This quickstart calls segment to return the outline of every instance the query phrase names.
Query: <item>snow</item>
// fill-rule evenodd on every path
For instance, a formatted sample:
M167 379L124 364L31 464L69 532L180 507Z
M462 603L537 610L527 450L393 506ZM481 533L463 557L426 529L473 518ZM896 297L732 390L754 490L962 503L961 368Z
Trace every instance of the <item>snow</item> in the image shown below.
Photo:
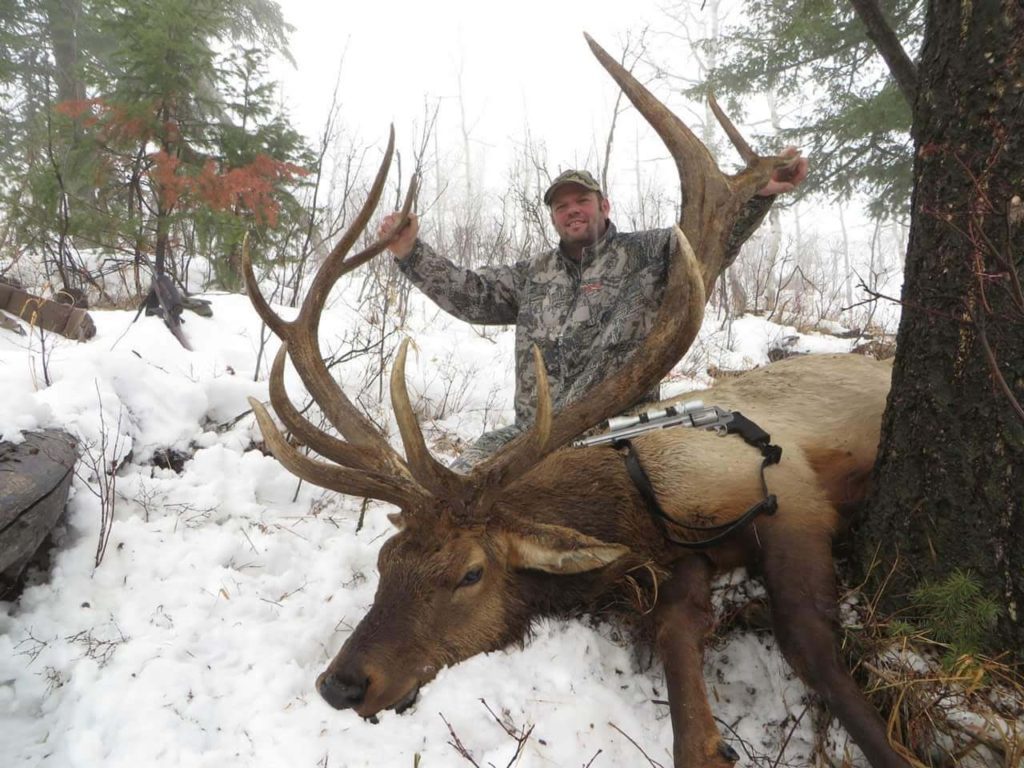
M376 553L391 531L384 504L371 502L359 533L360 501L300 484L274 460L252 449L257 432L246 397L268 398L265 377L277 343L270 339L260 359L261 325L245 297L212 294L213 318L186 315L193 353L180 347L155 317L134 318L133 311L92 311L98 335L82 345L50 335L0 333L0 440L18 440L22 430L61 426L79 437L84 454L48 574L35 579L17 602L0 604L0 765L33 767L370 766L445 766L469 764L451 744L456 737L479 765L507 766L519 745L506 731L533 729L518 766L647 765L639 749L663 765L671 764L671 732L662 673L611 624L542 621L522 646L479 656L441 672L406 713L385 712L375 725L327 706L312 684L373 601ZM445 316L415 294L408 324L417 346L408 367L409 388L425 409L450 401L442 422L423 424L431 441L448 430L465 440L512 419L511 331L480 332ZM770 636L736 633L720 638L707 654L705 671L715 714L746 743L735 748L783 758L779 765L807 763L814 741L806 690L779 655ZM771 342L797 332L748 316L722 331L720 318L709 317L692 354L672 378L674 391L707 383L703 367L713 354L724 368L763 364ZM359 324L353 291L343 287L323 318L322 338L331 345ZM104 504L116 499L106 558L94 566ZM849 341L800 336L799 351L847 350ZM345 387L364 383L366 357L341 368ZM152 463L170 450L188 457L179 473ZM748 588L740 574L722 578L719 593ZM116 476L102 475L103 466L120 465ZM290 372L289 391L301 391Z

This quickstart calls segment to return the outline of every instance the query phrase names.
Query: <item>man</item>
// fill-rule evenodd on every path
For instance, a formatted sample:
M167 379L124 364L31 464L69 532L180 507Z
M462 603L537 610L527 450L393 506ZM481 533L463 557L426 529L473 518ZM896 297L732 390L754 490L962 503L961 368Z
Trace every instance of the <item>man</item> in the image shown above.
M465 452L456 467L465 468L489 454L527 427L535 414L535 386L531 347L536 344L543 354L555 410L573 402L628 358L650 331L661 300L673 238L672 228L620 234L609 219L610 203L597 181L585 170L569 170L556 177L543 196L560 241L558 247L511 266L486 266L474 271L458 267L442 257L418 237L418 221L414 215L390 248L402 272L441 308L471 324L516 324L516 424L484 435ZM742 245L762 221L777 194L795 189L806 176L808 162L793 148L785 150L793 159L751 200L733 232L726 258L730 264ZM392 231L399 214L386 215L380 226L381 237ZM657 387L643 401L658 399Z

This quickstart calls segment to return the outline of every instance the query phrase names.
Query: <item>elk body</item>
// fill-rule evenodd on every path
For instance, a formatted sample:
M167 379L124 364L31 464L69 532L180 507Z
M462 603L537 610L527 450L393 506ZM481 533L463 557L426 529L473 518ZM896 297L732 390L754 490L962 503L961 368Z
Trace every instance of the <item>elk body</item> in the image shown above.
M326 702L369 717L387 708L403 709L442 667L522 639L534 619L600 608L630 610L629 592L649 595L653 641L665 668L673 729L675 766L701 768L732 765L737 756L722 741L714 723L702 676L702 644L712 625L709 582L717 570L745 566L762 575L771 601L775 634L787 659L837 716L875 768L907 767L888 744L884 724L841 663L834 632L837 601L830 545L846 514L863 499L875 458L890 366L858 356L805 357L782 361L695 396L742 412L769 432L784 456L765 476L779 507L712 547L698 552L672 541L707 536L678 525L714 526L731 522L763 497L758 452L739 439L681 427L649 433L633 439L633 448L670 523L653 515L628 474L621 453L612 447L565 448L574 437L631 406L672 368L693 341L702 319L706 291L722 268L725 243L743 205L786 159L757 157L721 115L748 167L734 176L722 175L694 134L590 40L598 58L665 141L676 160L685 201L656 327L627 363L579 401L553 414L542 357L535 351L538 408L533 427L463 476L433 459L416 422L403 379L407 344L401 347L391 377L391 394L404 449L403 457L344 394L323 363L316 331L327 294L339 277L385 249L385 239L352 256L347 255L367 224L383 189L393 148L393 136L367 202L314 280L297 318L288 324L275 315L258 292L246 258L247 283L254 306L283 342L270 376L271 404L288 431L329 462L308 457L288 442L260 403L252 402L264 436L275 457L292 472L327 489L389 501L401 510L391 518L400 531L383 545L378 562L380 578L374 604L316 684ZM285 356L290 357L308 390L343 440L302 418L283 388ZM415 190L411 186L404 210L410 211Z

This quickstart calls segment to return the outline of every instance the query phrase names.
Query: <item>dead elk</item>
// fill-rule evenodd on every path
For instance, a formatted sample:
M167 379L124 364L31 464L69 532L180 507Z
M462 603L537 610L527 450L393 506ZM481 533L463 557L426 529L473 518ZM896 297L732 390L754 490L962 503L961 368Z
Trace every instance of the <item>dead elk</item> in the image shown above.
M327 293L341 276L384 250L386 240L348 257L378 204L393 151L393 134L366 203L315 278L295 321L283 322L260 296L246 258L247 285L253 304L283 343L272 370L269 391L274 411L293 436L328 461L310 458L286 440L262 405L252 402L266 443L285 468L313 483L342 493L387 501L401 510L391 518L400 530L383 545L378 558L379 582L374 604L316 683L320 694L335 708L351 708L366 718L388 708L403 709L440 668L520 640L540 615L573 613L612 602L639 569L658 576L646 586L657 601L648 618L667 679L677 768L729 767L736 758L715 727L702 676L702 645L711 628L710 581L715 571L744 565L762 574L771 600L775 634L786 658L844 725L875 768L908 768L888 743L884 724L841 663L834 632L837 599L830 546L844 511L862 500L875 457L890 368L860 356L803 357L787 360L729 381L701 395L707 401L738 409L770 432L785 458L766 472L779 509L699 553L669 540L697 536L685 524L726 524L764 497L755 452L740 440L684 428L647 433L632 443L671 522L656 520L631 480L619 452L610 447L564 448L574 437L634 404L674 366L692 342L703 317L706 290L722 268L725 244L743 205L786 159L756 156L729 124L728 129L748 164L735 176L724 176L689 130L590 40L596 55L668 145L676 161L686 198L656 326L627 364L573 405L553 414L542 357L535 349L537 417L531 429L462 476L432 458L413 414L403 375L408 345L402 344L391 377L391 396L404 450L403 457L347 397L324 365L317 330ZM283 375L286 353L340 439L303 419L284 391Z

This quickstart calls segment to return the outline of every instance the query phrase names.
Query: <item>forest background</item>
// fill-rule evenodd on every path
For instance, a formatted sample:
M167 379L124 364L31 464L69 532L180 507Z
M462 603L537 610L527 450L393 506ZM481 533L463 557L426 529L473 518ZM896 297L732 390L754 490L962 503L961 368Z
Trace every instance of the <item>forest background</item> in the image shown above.
M240 242L248 231L258 265L281 269L281 299L294 302L312 258L322 254L360 201L390 121L396 122L401 150L394 194L416 167L425 181L420 210L427 238L460 264L516 261L553 244L540 196L550 179L566 167L588 167L606 183L621 230L661 226L674 219L678 199L671 160L588 55L580 33L585 28L619 47L622 59L689 121L727 167L735 161L701 102L710 80L757 145L769 149L796 143L813 158L814 170L802 202L781 201L769 226L725 282L717 299L743 311L804 314L811 323L853 311L857 284L898 290L908 225L909 115L852 14L784 23L792 9L756 2L750 15L709 3L616 11L610 3L591 5L593 24L579 19L579 4L543 23L544 11L485 22L461 2L426 15L409 4L388 7L405 23L384 27L372 11L336 27L307 4L167 2L98 3L9 1L5 11L2 133L4 173L2 274L90 295L95 305L138 301L153 269L163 269L187 290L238 290ZM920 35L921 6L904 2L899 19L911 47ZM525 57L534 65L506 65L527 39L552 53ZM389 264L381 263L382 280L402 291ZM762 51L804 51L805 63ZM846 321L861 328L875 319L870 310ZM293 69L288 34L300 38ZM287 10L304 22L297 33L288 25ZM382 71L367 77L365 60L372 57ZM763 29L755 42L742 30ZM494 25L508 31L495 42Z

